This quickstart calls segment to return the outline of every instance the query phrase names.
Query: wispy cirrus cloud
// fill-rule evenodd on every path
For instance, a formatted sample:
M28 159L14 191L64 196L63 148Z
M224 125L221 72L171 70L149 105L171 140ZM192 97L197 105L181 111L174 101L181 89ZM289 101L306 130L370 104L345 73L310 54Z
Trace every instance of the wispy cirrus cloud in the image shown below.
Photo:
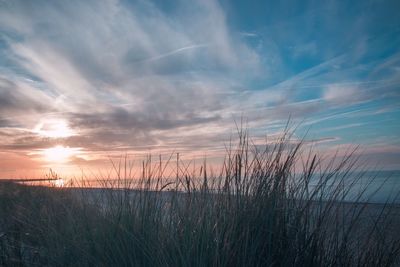
M366 105L374 104L373 111L380 110L385 114L398 110L394 101L399 100L399 54L396 47L400 39L387 37L396 32L396 17L387 13L383 4L375 4L373 13L369 4L359 2L349 9L346 4L334 3L327 6L305 3L303 7L294 7L290 10L279 4L261 14L253 10L254 17L240 18L246 12L238 3L211 1L177 1L170 4L147 1L105 1L34 2L18 1L0 3L0 129L3 140L1 148L8 151L26 151L53 146L59 142L91 151L108 151L118 149L147 151L146 147L173 148L188 150L220 148L234 126L234 118L247 117L249 127L258 134L269 128L279 130L290 115L296 119L308 119L316 124L336 120L351 109L367 109ZM39 135L34 130L42 120L65 120L77 135L54 140ZM366 13L354 21L351 12L361 10ZM374 24L383 14L388 18L380 25ZM337 16L343 12L343 19L338 21Z
M260 68L257 54L249 46L232 36L225 20L221 7L213 1L182 4L182 10L197 10L195 17L186 12L176 16L173 20L151 3L138 2L131 5L117 1L54 3L39 5L32 5L17 1L13 3L3 3L0 24L8 60L4 68L17 70L10 75L5 73L1 88L2 119L12 121L16 126L28 130L6 137L1 146L3 150L24 152L53 146L60 142L66 145L83 147L89 151L107 151L115 149L145 150L155 145L159 147L184 146L178 128L193 128L200 124L210 128L216 121L223 121L224 98L231 96L232 88L224 83L227 76L241 77L241 73ZM38 136L32 130L43 117L49 120L60 118L66 121L79 135L55 140ZM22 116L29 111L29 116Z

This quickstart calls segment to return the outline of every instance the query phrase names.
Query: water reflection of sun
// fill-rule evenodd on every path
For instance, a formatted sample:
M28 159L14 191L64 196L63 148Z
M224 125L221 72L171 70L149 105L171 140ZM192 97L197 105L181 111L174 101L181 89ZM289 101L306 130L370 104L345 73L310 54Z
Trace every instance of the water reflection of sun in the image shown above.
M65 184L63 179L60 178L60 179L55 180L53 183L54 186L57 187L64 187Z

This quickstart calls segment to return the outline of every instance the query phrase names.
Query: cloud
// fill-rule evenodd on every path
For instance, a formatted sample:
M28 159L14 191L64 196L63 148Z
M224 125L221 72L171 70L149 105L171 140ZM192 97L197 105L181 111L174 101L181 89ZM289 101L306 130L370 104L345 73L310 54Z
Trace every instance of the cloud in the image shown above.
M330 85L325 89L323 97L325 101L332 102L338 104L344 104L353 103L361 99L360 93L358 87L346 86Z
M354 22L347 12L347 6L334 3L328 6L287 10L288 4L275 6L278 13L251 19L259 20L258 27L246 28L246 21L235 21L226 4L210 0L178 1L173 4L148 1L120 1L116 0L94 1L37 1L30 3L22 1L0 2L0 133L4 138L2 149L21 151L40 149L60 143L96 151L131 149L145 151L146 147L173 148L188 150L218 148L234 127L234 119L247 118L249 125L257 134L269 127L276 131L283 126L289 115L296 119L310 118L317 123L331 117L338 109L352 107L374 100L398 99L398 77L399 54L393 53L379 57L375 51L380 51L382 39L368 32L371 22L366 15ZM41 120L61 120L66 122L76 135L60 139L46 139L35 133L34 128ZM346 17L337 22L337 15L346 10Z
M6 77L2 80L0 98L4 126L7 121L16 123L26 131L10 136L2 144L2 149L21 151L40 149L60 143L100 151L127 148L143 149L156 145L160 147L177 146L184 147L191 137L179 132L182 128L196 136L195 129L199 132L201 127L212 128L217 121L222 126L233 122L227 110L228 106L237 101L233 93L243 77L260 68L258 54L229 29L224 12L216 1L197 1L189 4L182 2L179 7L181 11L172 19L155 4L148 2L125 3L111 0L101 2L93 1L85 2L77 1L28 5L23 0L12 3L2 3L0 27L10 65L3 68L18 70L12 73L3 73ZM34 127L42 120L65 120L77 135L60 139L43 138L34 131ZM28 121L24 113L30 113ZM235 77L234 81L229 81L229 77Z
M35 87L35 83L29 80L16 80L14 81L0 75L0 119L4 121L9 121L11 124L19 121L15 116L24 116L25 121L29 115L42 113L51 111L53 109L51 105L52 98L45 93Z

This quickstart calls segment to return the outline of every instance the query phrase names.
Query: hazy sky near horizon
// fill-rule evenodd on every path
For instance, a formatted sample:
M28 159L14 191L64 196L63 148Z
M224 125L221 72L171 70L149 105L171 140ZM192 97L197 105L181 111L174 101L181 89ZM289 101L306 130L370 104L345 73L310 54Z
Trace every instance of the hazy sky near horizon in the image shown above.
M167 153L175 149L183 154L197 156L211 155L222 148L235 129L234 121L244 117L251 134L257 138L269 133L273 135L279 133L290 116L293 121L302 123L294 139L309 131L307 138L320 144L326 151L334 151L339 146L360 145L362 151L371 161L386 169L400 169L400 28L400 1L246 1L210 0L188 1L121 1L115 0L93 1L3 1L0 7L0 177L15 176L56 166L68 166L77 169L101 166L111 156L123 153Z

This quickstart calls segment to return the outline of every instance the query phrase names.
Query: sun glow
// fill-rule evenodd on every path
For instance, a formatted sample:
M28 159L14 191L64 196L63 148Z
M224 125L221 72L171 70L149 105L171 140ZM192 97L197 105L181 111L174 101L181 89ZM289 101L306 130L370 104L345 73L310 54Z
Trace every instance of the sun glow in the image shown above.
M69 161L71 157L77 155L79 150L78 148L74 148L66 147L59 145L58 146L46 149L43 152L44 155L46 160L52 162L60 162L60 163Z
M55 180L53 183L54 186L57 187L64 187L65 184L63 179L60 178L60 179Z
M33 130L36 133L42 136L52 138L63 138L68 137L74 135L74 133L72 129L71 129L66 121L61 119L46 119L48 120L44 120L37 124Z

